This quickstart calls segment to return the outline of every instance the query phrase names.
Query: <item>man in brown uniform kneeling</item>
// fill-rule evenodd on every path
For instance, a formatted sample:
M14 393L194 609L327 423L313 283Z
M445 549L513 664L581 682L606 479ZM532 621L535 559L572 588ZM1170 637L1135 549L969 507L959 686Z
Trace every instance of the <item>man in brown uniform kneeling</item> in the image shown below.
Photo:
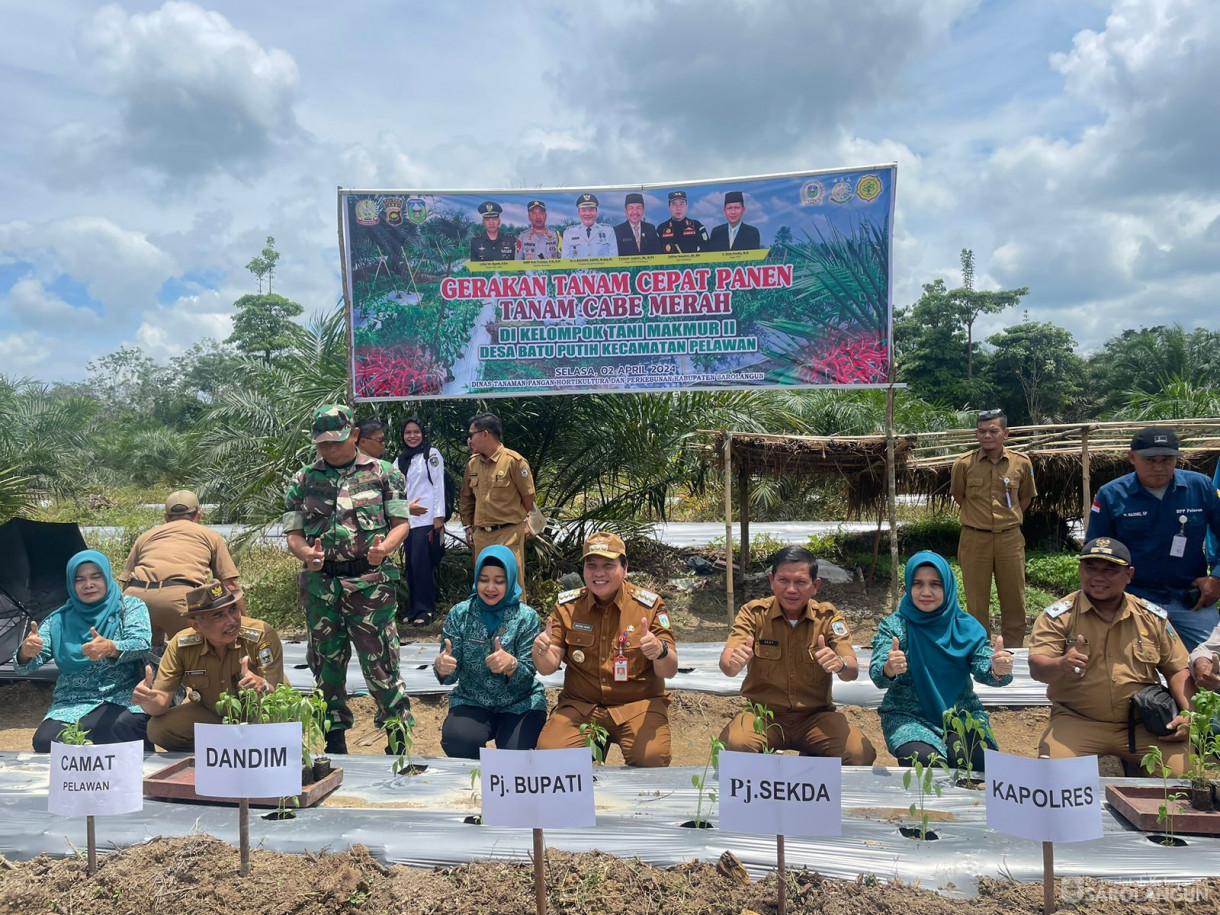
M658 595L627 582L627 560L623 540L612 533L598 532L585 542L583 575L586 587L561 593L542 633L534 641L532 654L537 672L545 676L554 672L566 660L565 682L556 706L539 737L537 749L578 748L586 743L580 726L590 722L606 729L610 741L618 744L628 766L667 767L671 759L671 739L664 679L676 675L678 661L667 611Z
M164 523L144 532L134 543L122 571L116 577L122 584L124 593L142 599L148 606L152 630L152 648L158 653L169 638L183 628L187 592L215 578L236 594L239 608L245 614L245 606L238 584L238 570L221 535L202 524L202 509L197 494L180 489L166 499Z
M747 752L794 749L807 756L840 757L846 765L872 765L877 753L868 738L835 709L832 700L832 679L855 680L860 672L846 621L833 604L814 600L822 579L817 577L818 559L809 551L800 547L785 547L773 555L768 575L774 596L749 602L740 608L718 664L726 676L734 677L749 666L740 692L751 704L764 706L775 716L765 729L756 728L756 716L750 709L738 714L719 735L727 750Z
M235 692L240 688L269 692L285 680L280 636L268 624L241 615L235 595L219 582L188 591L185 620L190 626L170 638L153 683L152 667L146 668L146 679L137 684L132 696L132 704L140 705L149 716L148 740L169 751L193 751L195 723L221 724L215 705L223 692ZM186 701L176 706L170 706L180 685L186 689Z
M1170 734L1158 738L1138 721L1131 732L1128 724L1132 697L1145 686L1158 685L1162 674L1179 711L1187 709L1195 688L1190 676L1189 657L1162 607L1124 592L1134 573L1128 548L1113 538L1097 538L1085 544L1079 558L1080 589L1044 610L1034 624L1029 652L1031 678L1047 684L1047 696L1053 702L1049 723L1040 741L1039 754L1057 758L1092 755L1119 755L1129 775L1144 775L1140 762L1152 745L1160 747L1166 764L1176 777L1184 773L1187 761L1187 719L1180 713L1168 723Z

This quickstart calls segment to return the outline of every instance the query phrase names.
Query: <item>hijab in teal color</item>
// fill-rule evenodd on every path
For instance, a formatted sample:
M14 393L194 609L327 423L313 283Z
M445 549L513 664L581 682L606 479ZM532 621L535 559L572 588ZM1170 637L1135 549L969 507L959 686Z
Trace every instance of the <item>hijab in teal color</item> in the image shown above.
M487 546L479 555L476 564L471 596L471 607L481 613L490 638L499 630L505 610L519 603L522 590L518 582L517 562L511 550L501 545ZM489 559L494 559L493 565L499 565L504 568L507 581L507 590L499 602L494 605L487 605L478 594L477 584L480 573Z
M54 645L54 658L60 670L71 671L82 669L93 663L82 652L83 644L93 639L91 629L95 629L99 635L112 640L119 634L123 596L113 577L111 563L103 553L93 550L85 550L74 555L68 562L66 573L68 602L53 612L61 615L62 644ZM91 563L98 567L106 580L107 588L102 598L94 604L83 603L76 595L75 577L79 567L86 563Z
M978 621L964 612L958 604L956 581L947 561L935 552L923 551L911 557L904 568L906 590L897 613L907 622L907 645L908 669L913 679L917 695L926 714L939 727L944 711L953 706L961 692L969 683L972 656L987 639L986 630ZM912 582L917 569L925 565L933 567L939 574L944 587L944 601L936 611L924 612L911 600Z

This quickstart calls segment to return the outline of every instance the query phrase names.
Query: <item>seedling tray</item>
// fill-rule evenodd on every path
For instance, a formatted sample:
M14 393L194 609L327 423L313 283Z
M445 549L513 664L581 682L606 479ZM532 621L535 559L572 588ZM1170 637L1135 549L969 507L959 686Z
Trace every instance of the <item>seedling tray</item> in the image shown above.
M1122 785L1108 784L1106 788L1106 798L1116 812L1141 831L1157 833L1164 832L1166 824L1158 822L1157 817L1160 806L1165 803L1163 787L1150 785ZM1169 802L1173 816L1173 829L1175 833L1216 836L1220 834L1220 811L1205 812L1193 809L1187 799Z
M239 800L232 798L218 798L198 794L195 789L195 758L191 756L177 761L143 778L143 792L145 797L174 801L192 802L231 806L238 806ZM303 787L302 791L297 797L300 809L314 807L343 783L343 768L335 768L323 778ZM276 808L280 803L280 798L250 798L250 806Z

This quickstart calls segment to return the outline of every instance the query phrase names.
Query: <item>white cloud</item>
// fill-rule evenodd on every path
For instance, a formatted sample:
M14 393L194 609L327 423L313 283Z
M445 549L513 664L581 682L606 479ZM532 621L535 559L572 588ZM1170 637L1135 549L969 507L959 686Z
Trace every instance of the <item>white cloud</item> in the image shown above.
M98 314L87 307L73 306L45 288L39 279L27 275L16 281L0 304L0 311L6 312L19 324L48 332L69 329L81 332L93 330L103 324Z
M266 49L220 14L191 3L172 0L151 13L128 15L117 5L103 7L79 32L75 47L81 63L115 107L115 125L69 123L51 132L51 151L61 171L82 180L94 177L86 172L126 165L142 166L173 179L189 179L223 171L246 177L259 174L284 143L301 135L293 110L299 74L293 58L282 50Z
M59 349L57 341L36 332L28 332L0 336L0 365L4 365L4 374L13 377L26 373L38 376L43 374L51 360L52 352ZM69 371L63 374L57 374L55 378L64 377L73 373Z

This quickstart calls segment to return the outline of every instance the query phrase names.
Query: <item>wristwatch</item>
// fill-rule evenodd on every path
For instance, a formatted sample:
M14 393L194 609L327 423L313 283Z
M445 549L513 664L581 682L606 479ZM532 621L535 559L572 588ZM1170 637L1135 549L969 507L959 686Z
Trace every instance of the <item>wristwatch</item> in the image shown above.
M669 648L667 642L662 641L662 651L656 660L660 660L667 657L669 653Z

